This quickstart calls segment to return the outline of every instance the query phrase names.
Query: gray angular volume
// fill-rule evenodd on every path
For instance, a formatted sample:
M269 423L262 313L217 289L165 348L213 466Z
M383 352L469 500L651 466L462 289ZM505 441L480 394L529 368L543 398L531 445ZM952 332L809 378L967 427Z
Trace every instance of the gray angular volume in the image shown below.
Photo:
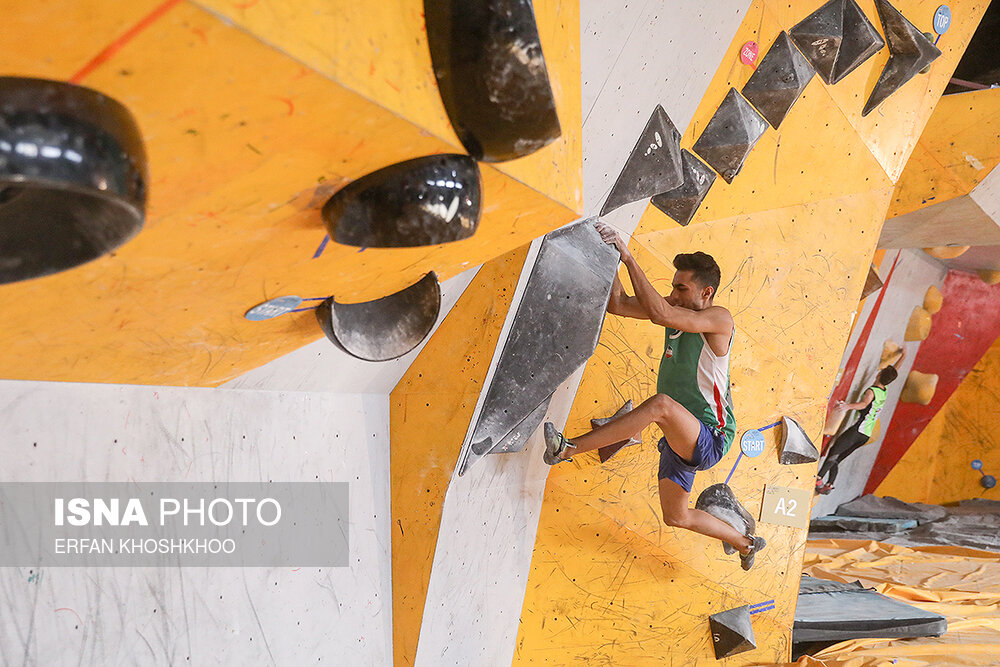
M618 177L600 213L603 216L621 206L680 186L683 181L681 159L680 134L661 106L657 105Z
M498 360L477 420L459 458L459 475L463 474L483 456L507 444L507 451L517 451L506 437L548 400L554 391L593 354L599 337L614 275L619 261L619 253L603 242L590 219L545 235L514 316L513 323ZM525 428L525 439L531 432Z
M747 156L768 127L767 121L732 87L694 145L692 149L725 179L727 183L731 183L740 171Z
M353 304L337 303L332 296L321 303L315 312L322 330L333 343L352 356L369 361L386 361L400 357L415 348L429 334L437 319L441 303L440 285L434 273L430 272L415 284L391 295L372 301Z
M761 61L743 88L742 93L767 120L776 130L788 112L812 78L815 72L807 60L793 45L786 32L782 31Z
M786 416L782 417L782 438L779 462L784 465L791 465L818 461L820 455L817 449L800 425L792 418Z
M876 0L876 6L888 43L890 56L865 105L862 116L866 116L893 93L941 55L941 51L920 31L895 8L885 0Z
M682 149L682 158L684 181L680 187L656 195L651 198L651 202L654 206L683 226L688 225L716 179L716 173L687 150Z
M486 454L514 453L522 450L530 437L542 422L547 412L552 396L550 395L498 442L494 444L491 439L487 438L473 444L473 453L479 456Z
M48 275L83 264L112 251L136 235L143 226L148 178L147 162L139 127L126 107L95 90L57 81L0 76L0 271L0 284Z
M755 641L748 605L735 608L711 615L709 619L716 659L721 659L757 648Z
M755 521L752 516L742 505L738 500L730 487L724 483L717 483L706 488L698 497L695 507L710 514L728 524L743 535L750 536L755 535ZM724 552L728 555L733 553L737 550L723 541Z
M854 0L831 0L790 29L789 33L792 40L827 84L836 84L884 46L884 41L874 26Z
M641 443L641 437L634 436L626 440L622 440L599 448L598 450L601 463L605 462L621 449L625 447ZM621 417L633 410L633 402L630 398L625 404L609 417L591 419L591 428L595 429Z

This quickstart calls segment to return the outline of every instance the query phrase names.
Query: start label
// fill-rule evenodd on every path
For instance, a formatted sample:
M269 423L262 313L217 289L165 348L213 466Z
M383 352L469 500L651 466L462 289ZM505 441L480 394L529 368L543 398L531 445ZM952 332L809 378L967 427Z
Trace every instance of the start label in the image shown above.
M751 429L742 434L740 442L741 450L745 456L752 458L756 457L763 453L765 445L764 437L760 431L755 429Z

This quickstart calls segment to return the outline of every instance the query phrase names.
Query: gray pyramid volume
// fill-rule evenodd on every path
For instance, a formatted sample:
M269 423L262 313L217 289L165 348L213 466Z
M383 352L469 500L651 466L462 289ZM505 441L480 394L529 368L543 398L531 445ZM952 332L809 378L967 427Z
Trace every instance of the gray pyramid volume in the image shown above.
M753 147L768 128L767 121L732 87L692 148L694 152L723 177L727 183L732 183Z
M678 187L683 181L680 151L680 134L662 107L657 105L639 138L600 212L600 217L626 204Z
M599 448L598 450L601 463L605 462L621 449L628 446L642 443L641 437L634 436L626 440L622 440ZM591 428L597 428L617 419L633 410L633 401L630 399L610 417L591 419Z
M876 0L876 5L888 43L890 56L865 105L862 116L866 116L893 93L941 55L941 51L894 7L884 0Z
M785 416L782 419L782 438L779 462L784 465L791 465L819 461L819 452L811 440L799 424L792 418Z
M664 213L683 226L688 225L716 179L716 173L687 150L682 149L683 183L680 187L656 195L651 198L651 203Z
M883 47L885 43L878 31L854 0L831 0L789 30L790 38L809 61L826 83L831 85L837 83Z
M709 621L716 658L721 659L757 648L755 640L748 606L742 606L714 614L709 616Z
M788 112L812 78L815 72L807 60L792 44L786 32L782 31L761 61L743 88L742 93L767 120L776 130Z

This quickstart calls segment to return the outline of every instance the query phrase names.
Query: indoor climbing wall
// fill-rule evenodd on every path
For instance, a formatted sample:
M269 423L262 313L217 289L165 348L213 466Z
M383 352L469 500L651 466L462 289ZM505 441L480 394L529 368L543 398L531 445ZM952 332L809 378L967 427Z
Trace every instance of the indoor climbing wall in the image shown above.
M410 443L393 449L391 458L392 486L393 625L394 631L393 650L397 664L413 664L447 490L457 463L462 441L471 419L523 265L527 248L521 248L484 265L448 318L391 394L391 434L393 443Z
M921 344L920 340L908 339L907 329L915 310L922 309L927 291L943 284L948 270L921 250L890 250L885 253L878 269L885 284L860 306L840 364L837 383L832 387L827 409L829 415L837 401L856 402L874 381L882 364L885 347L903 346L907 351L907 358L899 365L900 378L888 387L886 401L879 417L880 433L874 433L872 440L841 463L834 488L828 495L818 496L813 505L812 516L830 515L841 504L861 494L898 401L907 375L914 366L914 358ZM857 412L850 412L834 419L834 424L829 424L824 443L828 449L837 435L857 421ZM935 315L927 315L933 331Z
M996 499L996 491L985 489L980 482L984 473L996 475L1000 469L998 416L1000 412L998 381L1000 377L1000 339L997 339L969 372L877 487L875 493L881 496L893 496L909 502L943 504L976 497ZM982 474L971 465L976 459L982 462Z
M887 217L891 219L924 207L966 195L1000 162L1000 144L995 140L1000 132L1000 90L980 90L943 96L937 104L896 185L896 190Z
M934 315L929 335L922 341L913 361L913 370L936 377L936 385L923 396L915 396L899 404L889 421L883 420L885 435L865 488L866 492L873 492L912 445L919 435L1000 335L1000 288L985 284L976 274L952 270L947 276L941 289L943 304L940 311Z
M807 81L776 129L768 128L750 147L731 184L717 177L686 228L653 207L647 207L629 246L660 292L669 291L674 253L704 250L715 255L723 269L718 301L733 311L737 326L732 363L732 392L740 430L764 429L764 454L757 458L741 457L738 442L714 470L699 475L692 495L727 478L736 495L758 519L766 485L795 488L811 499L815 465L783 466L778 463L779 427L772 426L784 415L793 416L819 444L826 404L895 183L974 25L938 43L944 53L927 78L889 98L877 111L862 119L862 106L884 59L873 58L833 86L816 77ZM759 522L757 531L770 541L752 576L740 570L735 556L725 557L716 541L662 526L656 493L656 428L647 430L643 445L625 449L602 465L595 454L582 455L550 472L517 644L516 665L557 660L557 656L641 664L652 656L674 662L712 657L708 615L748 604L759 649L744 659L765 661L786 659L804 529ZM568 436L587 430L591 419L610 415L629 399L639 403L655 391L655 375L663 344L661 330L649 324L609 316L597 352L588 364L566 427ZM743 91L754 69L739 60L743 45L754 40L764 55L781 31L790 29L814 8L753 2L690 124L682 132L680 146L700 155L698 141L731 90ZM912 17L921 4L900 9ZM982 2L966 9L982 13Z
M957 367L971 368L996 334L966 322L970 309L991 307L992 292L917 250L887 252L879 267L884 286L856 311L886 218L999 186L987 176L1000 151L978 145L994 122L992 91L938 101L988 1L954 0L948 33L927 39L937 2L907 0L614 3L597 0L492 3L492 19L470 28L469 0L363 3L278 0L147 0L125 4L11 1L4 6L11 44L0 57L6 75L46 77L88 85L128 106L142 133L149 164L145 229L116 251L72 271L0 287L7 324L0 333L0 422L14 440L5 480L340 480L351 483L351 563L346 569L102 572L7 569L0 578L10 604L0 615L0 656L49 662L349 662L353 664L637 664L715 661L709 617L734 610L756 637L731 664L787 660L815 463L780 462L784 439L822 441L825 411L846 343L853 359L834 395L855 391L875 365L885 339L899 336L931 284L942 289L913 367L940 377L926 420L959 382L940 368L949 335L975 338ZM724 278L716 300L735 315L731 384L740 434L759 430L698 479L693 494L725 482L754 517L769 546L749 573L715 541L664 526L656 496L654 431L602 464L595 453L549 469L537 424L548 419L573 434L654 392L663 332L648 322L600 317L614 258L581 216L599 217L622 234L657 288L669 292L674 254L703 249L718 258ZM498 444L476 439L478 423L516 405L516 424ZM784 519L762 515L775 496L784 497ZM529 105L502 97L525 90ZM827 18L848 32L822 32ZM934 448L918 439L913 458Z
M881 234L880 247L1000 246L1000 174L994 168L997 162L996 136L1000 122L1000 91L993 89L950 95L943 98L940 107L941 119L929 124L921 138L921 146L898 183L894 203ZM974 270L983 267L983 262L962 267ZM997 262L986 262L990 269Z

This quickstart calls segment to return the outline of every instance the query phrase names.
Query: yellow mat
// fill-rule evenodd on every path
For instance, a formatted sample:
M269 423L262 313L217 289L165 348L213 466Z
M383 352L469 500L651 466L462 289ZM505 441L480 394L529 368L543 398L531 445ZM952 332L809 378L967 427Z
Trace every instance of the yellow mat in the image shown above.
M819 540L807 542L803 573L820 578L848 583L857 580L883 594L948 618L948 631L940 637L894 640L860 639L841 642L811 656L804 656L794 665L814 667L825 666L863 667L881 665L908 667L928 665L1000 665L1000 553L957 547L932 546L905 547L872 541L844 540Z

